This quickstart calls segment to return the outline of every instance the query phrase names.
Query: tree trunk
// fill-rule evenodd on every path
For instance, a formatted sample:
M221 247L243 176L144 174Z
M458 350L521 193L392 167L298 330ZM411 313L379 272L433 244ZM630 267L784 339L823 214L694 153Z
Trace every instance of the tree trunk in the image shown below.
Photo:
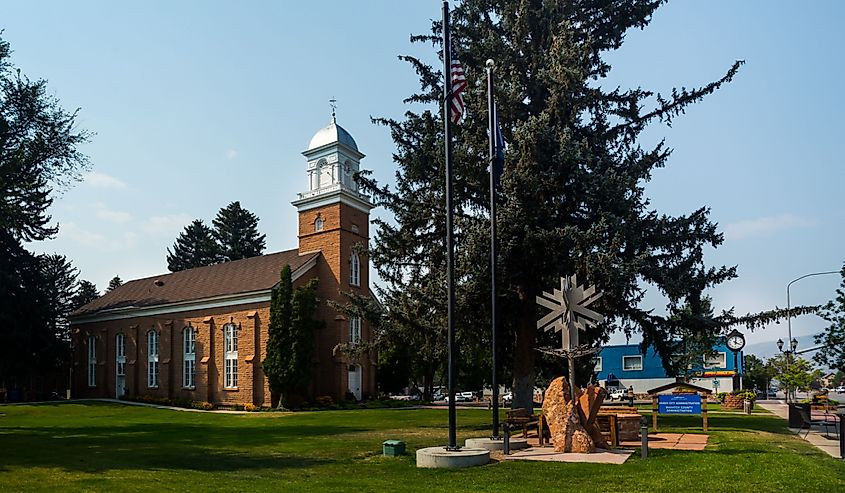
M535 374L535 360L536 322L534 318L534 310L523 308L520 312L515 338L513 369L513 382L512 389L513 395L512 408L525 408L533 411L533 394ZM523 306L528 305L529 309L534 307L528 304L530 300L524 300ZM530 303L534 302L532 297Z

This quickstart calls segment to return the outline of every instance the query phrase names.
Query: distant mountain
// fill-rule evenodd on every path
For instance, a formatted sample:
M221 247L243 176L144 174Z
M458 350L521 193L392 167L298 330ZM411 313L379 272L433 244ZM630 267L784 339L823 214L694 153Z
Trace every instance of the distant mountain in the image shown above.
M775 341L766 341L747 345L743 350L745 354L753 354L764 359L777 355L779 352ZM795 337L798 342L797 350L807 349L816 346L813 335L808 335L804 336L797 336ZM807 352L800 355L805 359L811 359L815 352ZM788 344L784 337L784 346Z

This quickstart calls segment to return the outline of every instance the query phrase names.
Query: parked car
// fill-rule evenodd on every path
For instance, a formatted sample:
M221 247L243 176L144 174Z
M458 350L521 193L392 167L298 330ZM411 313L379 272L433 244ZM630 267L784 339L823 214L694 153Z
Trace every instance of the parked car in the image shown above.
M463 392L455 392L455 402L472 402L474 399L475 393L470 391ZM446 402L449 402L449 397L448 394L445 398Z
M608 390L609 398L611 400L624 400L627 396L627 389L620 387L615 387Z
M769 389L771 390L765 391L758 391L757 394L757 398L762 400L775 399L777 398L777 394L776 391Z
M837 387L833 390L837 393L841 393L845 394L845 385L842 385Z
M510 406L512 402L513 398L513 394L512 392L508 392L504 394L503 394L502 398L503 400L503 404L506 406Z

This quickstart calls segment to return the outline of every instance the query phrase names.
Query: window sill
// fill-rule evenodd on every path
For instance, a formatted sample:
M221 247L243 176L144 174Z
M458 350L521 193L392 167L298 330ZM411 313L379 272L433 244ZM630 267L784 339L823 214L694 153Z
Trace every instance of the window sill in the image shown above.
M153 386L149 386L148 384L147 388L150 389L155 390L159 389L159 386L157 385Z
M182 390L196 390L196 386L184 386L183 385Z
M239 388L237 387L224 387L223 390L226 391L234 392L239 391Z

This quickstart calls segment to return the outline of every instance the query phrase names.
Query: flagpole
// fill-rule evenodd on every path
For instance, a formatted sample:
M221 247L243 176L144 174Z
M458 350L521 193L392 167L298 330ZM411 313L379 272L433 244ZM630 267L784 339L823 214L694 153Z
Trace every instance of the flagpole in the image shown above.
M444 92L443 109L445 152L445 179L447 270L447 306L448 398L448 444L446 449L452 451L460 450L456 437L456 418L455 385L456 371L455 326L454 261L453 204L453 173L451 161L452 148L451 141L450 114L450 107L452 95L451 70L451 46L449 24L449 1L443 0L443 32Z
M491 323L492 341L491 345L492 359L492 433L491 437L494 441L499 439L499 392L497 376L497 287L496 279L497 267L496 210L496 173L494 161L497 157L496 140L496 123L494 89L494 61L490 58L486 63L488 91L488 114L489 148L490 192L490 221L491 235L490 258L491 280Z

